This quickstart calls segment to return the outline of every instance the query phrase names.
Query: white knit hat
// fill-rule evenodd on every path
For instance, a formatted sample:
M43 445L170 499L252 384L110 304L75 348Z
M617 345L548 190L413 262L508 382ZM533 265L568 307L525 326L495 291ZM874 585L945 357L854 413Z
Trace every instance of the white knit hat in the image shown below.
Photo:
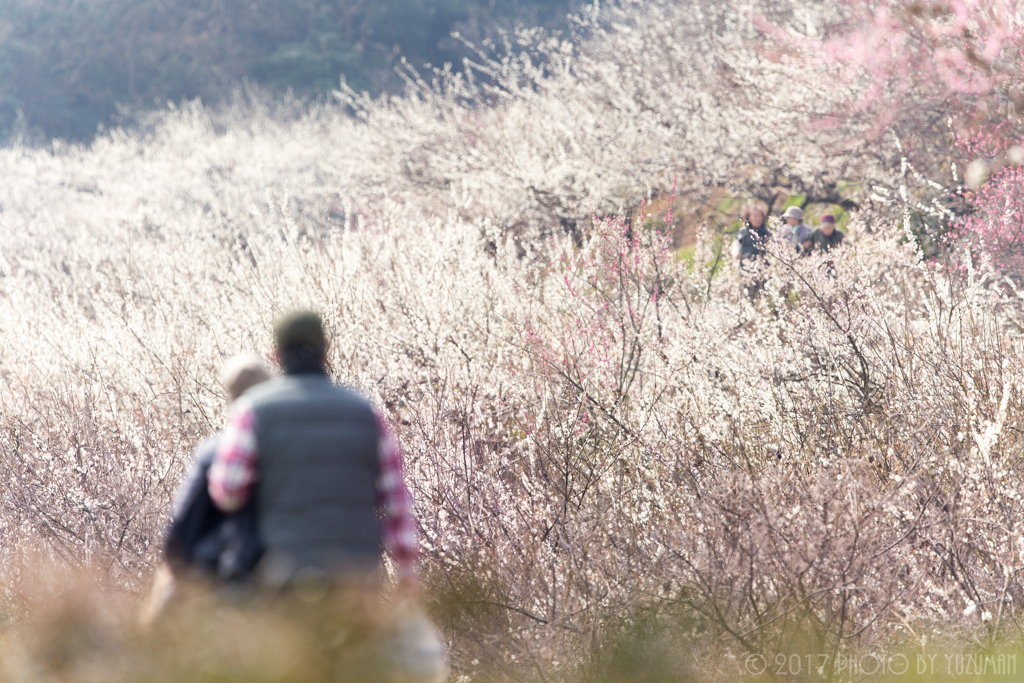
M799 207L795 206L790 206L783 215L783 218L794 218L800 221L803 217L803 211Z

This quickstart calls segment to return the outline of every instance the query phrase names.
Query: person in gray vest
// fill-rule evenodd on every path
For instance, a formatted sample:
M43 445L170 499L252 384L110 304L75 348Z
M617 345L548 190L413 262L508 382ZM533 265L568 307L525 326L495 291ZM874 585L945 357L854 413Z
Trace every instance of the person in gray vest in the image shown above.
M257 584L273 590L314 580L337 580L364 583L379 576L382 552L386 548L397 566L400 592L408 594L417 592L416 568L418 545L410 498L404 482L401 451L378 413L363 397L330 381L323 367L327 345L319 315L310 311L294 311L281 318L275 327L276 352L285 374L253 388L235 403L209 472L208 487L213 502L224 512L236 511L255 495L258 526L265 553L256 570Z

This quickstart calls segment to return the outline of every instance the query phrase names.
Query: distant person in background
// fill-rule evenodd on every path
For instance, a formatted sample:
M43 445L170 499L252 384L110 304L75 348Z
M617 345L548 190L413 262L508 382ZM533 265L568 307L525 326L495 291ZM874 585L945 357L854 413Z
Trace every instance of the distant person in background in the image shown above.
M746 208L743 218L744 223L737 233L736 238L738 246L737 258L742 262L749 261L764 255L765 246L770 238L766 225L765 213L759 205L753 204Z
M771 237L766 225L766 213L758 204L751 204L744 210L744 225L737 231L735 253L737 258L740 262L741 284L749 297L753 299L759 296L765 280L763 275L760 271L764 263L765 248Z
M836 228L835 218L833 214L825 214L821 217L819 227L812 232L810 238L814 251L828 253L832 249L842 244L844 238L844 234Z
M799 207L791 206L782 215L785 223L779 233L779 238L783 241L787 241L793 244L798 253L802 254L807 252L812 246L810 236L812 232L811 228L802 222L803 216L803 211Z

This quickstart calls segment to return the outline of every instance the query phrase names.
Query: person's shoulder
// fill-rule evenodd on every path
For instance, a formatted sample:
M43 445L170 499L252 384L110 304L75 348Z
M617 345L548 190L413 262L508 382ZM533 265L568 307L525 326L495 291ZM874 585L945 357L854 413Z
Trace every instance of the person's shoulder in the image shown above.
M297 375L283 375L275 377L252 388L246 392L240 400L240 405L251 407L257 414L278 405L313 400L317 400L332 392L335 387L326 376L321 374L301 374Z
M316 405L318 410L342 410L348 413L362 415L368 419L373 414L373 407L370 401L357 391L335 382L325 375L317 374L284 376L264 383L246 393L244 398L259 417L284 409L289 415L294 411L301 411Z
M352 403L361 403L371 407L370 401L355 389L345 384L337 382L325 374L314 374L286 375L264 383L256 387L261 391L253 393L252 400L258 402L273 401L277 397L302 396L311 396L332 397L336 399L343 399Z
M281 375L270 379L248 389L243 395L246 404L254 405L264 401L288 389L289 384L287 376Z
M329 380L327 392L322 396L326 404L333 406L332 410L339 410L351 418L356 418L370 424L378 426L377 413L371 401L355 388Z

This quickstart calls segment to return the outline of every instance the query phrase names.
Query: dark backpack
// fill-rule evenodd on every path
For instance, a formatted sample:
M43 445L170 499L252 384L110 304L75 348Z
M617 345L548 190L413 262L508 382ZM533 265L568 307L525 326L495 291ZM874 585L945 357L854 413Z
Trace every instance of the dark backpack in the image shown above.
M195 451L193 467L188 480L184 483L165 542L165 556L175 576L196 575L234 583L246 581L265 551L259 535L254 491L246 505L236 513L226 514L218 509L210 497L207 485L207 475L220 438L214 437L203 442Z

